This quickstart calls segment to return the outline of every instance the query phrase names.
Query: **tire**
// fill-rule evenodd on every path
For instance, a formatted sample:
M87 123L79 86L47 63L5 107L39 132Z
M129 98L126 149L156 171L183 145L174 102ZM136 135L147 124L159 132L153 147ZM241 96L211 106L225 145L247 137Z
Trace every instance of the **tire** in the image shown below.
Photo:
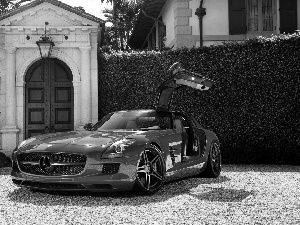
M216 178L220 175L221 169L221 154L219 145L217 141L213 141L210 147L210 149L208 157L206 169L202 175L203 177L212 178Z
M135 184L133 190L139 194L146 195L153 194L161 189L165 181L165 161L161 152L156 146L150 145L149 147L145 148L143 152L141 152L140 157L137 164L137 168Z

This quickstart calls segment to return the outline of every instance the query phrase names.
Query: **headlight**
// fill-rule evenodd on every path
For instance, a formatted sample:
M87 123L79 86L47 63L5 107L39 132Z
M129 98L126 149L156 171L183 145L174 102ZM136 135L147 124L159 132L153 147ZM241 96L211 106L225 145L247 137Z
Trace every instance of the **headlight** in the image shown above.
M26 140L25 140L21 142L18 146L18 147L15 148L12 153L12 159L14 159L14 157L17 151L21 148L35 140L37 139L35 138L31 138Z
M36 140L36 138L32 138L22 141L16 149L17 150L26 145L27 145L32 142Z
M125 149L136 141L135 139L123 139L114 143L109 147L105 151L101 157L102 158L121 158L123 157L123 153Z
M23 141L18 145L17 149L21 148L24 144L25 146L26 140L25 140Z

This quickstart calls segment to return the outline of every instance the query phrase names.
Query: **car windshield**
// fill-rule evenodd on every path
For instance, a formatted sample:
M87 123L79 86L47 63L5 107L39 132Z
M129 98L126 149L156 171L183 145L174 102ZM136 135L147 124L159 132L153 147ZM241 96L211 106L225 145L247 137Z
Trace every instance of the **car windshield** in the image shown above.
M152 110L140 110L138 111L120 111L109 114L104 117L97 123L93 126L93 130L132 130L153 130L172 129L171 124L171 113L167 112L160 112Z

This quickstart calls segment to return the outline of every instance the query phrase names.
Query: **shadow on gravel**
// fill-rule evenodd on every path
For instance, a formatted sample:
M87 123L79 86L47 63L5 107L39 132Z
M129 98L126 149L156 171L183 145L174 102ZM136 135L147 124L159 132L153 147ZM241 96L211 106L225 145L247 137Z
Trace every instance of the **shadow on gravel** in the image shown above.
M31 191L24 188L18 188L9 193L7 197L13 202L46 206L55 206L59 205L64 206L81 206L90 207L120 205L133 205L133 206L166 201L171 198L181 195L193 196L203 200L208 200L198 192L196 194L194 190L201 189L203 185L226 182L230 180L225 176L221 176L215 179L205 178L195 178L193 177L170 182L166 183L158 193L148 196L143 196L137 195L131 192L98 193L82 192L51 192ZM204 196L207 192L207 190L203 191ZM223 201L222 197L219 201Z
M211 190L207 192L203 193L202 192L196 193L191 193L189 194L199 199L200 200L214 201L223 202L240 202L248 197L248 196L256 194L252 191L238 190L233 189L217 188L211 188Z

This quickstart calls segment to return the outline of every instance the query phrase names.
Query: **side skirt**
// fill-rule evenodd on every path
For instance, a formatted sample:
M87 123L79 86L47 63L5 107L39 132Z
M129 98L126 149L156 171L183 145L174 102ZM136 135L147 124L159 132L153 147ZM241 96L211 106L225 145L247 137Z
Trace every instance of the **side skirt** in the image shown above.
M198 173L202 173L204 171L206 162L202 159L200 160L194 161L183 164L183 168L175 171L167 172L166 174L166 178L165 182L167 182L185 178L194 176L200 174Z

